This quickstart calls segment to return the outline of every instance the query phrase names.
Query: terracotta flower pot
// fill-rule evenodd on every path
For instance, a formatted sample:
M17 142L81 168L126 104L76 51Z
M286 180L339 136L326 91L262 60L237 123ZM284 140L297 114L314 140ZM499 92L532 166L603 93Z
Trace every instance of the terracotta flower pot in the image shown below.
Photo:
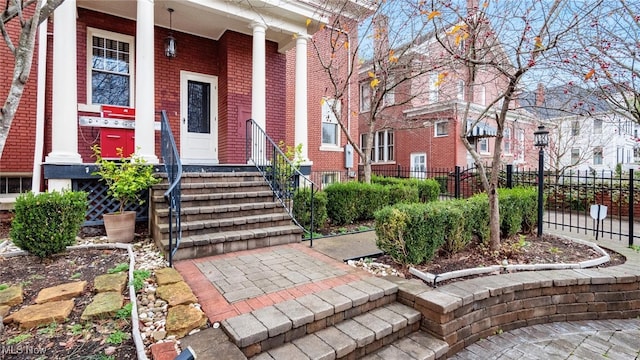
M135 233L135 227L136 211L126 211L122 213L112 213L103 215L104 224L109 243L129 243L133 241Z

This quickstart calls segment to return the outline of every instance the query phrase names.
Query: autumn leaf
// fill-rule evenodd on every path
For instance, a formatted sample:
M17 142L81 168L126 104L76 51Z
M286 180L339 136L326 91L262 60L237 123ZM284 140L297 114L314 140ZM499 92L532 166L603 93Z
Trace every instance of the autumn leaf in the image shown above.
M488 1L485 1L483 4L483 8L487 8L489 5Z
M535 37L535 46L540 49L544 47L543 45L540 37Z
M297 33L294 33L292 36L292 37L294 40L297 39L298 36Z
M592 69L585 75L584 80L588 80L595 74L595 70L593 69Z
M308 18L306 20L306 25L307 27L311 24L312 20Z
M349 42L347 41L345 41L343 45L345 49L348 49L349 47Z
M320 101L321 106L324 105L325 101L324 97L323 99L322 97Z
M393 63L397 63L398 61L398 57L395 56L395 53L393 49L389 51L389 62Z
M434 10L429 13L427 18L429 19L427 20L431 20L441 15L441 12Z
M370 78L375 78L375 74L371 71L370 72L369 70L368 75Z
M378 80L380 79L375 78L371 80L370 84L371 88L373 88L377 87L380 81Z
M434 84L434 86L439 87L443 81L448 75L447 71L442 73L438 74L437 80Z

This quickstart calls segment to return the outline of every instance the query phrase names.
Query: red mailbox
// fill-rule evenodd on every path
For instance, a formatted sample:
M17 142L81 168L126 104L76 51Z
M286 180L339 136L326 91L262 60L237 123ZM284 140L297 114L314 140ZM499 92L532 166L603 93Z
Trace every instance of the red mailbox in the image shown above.
M100 144L103 158L119 158L117 151L118 148L123 148L123 156L127 157L135 152L134 124L135 116L135 109L123 107L103 105L101 111L102 118L106 127L102 127L100 135Z

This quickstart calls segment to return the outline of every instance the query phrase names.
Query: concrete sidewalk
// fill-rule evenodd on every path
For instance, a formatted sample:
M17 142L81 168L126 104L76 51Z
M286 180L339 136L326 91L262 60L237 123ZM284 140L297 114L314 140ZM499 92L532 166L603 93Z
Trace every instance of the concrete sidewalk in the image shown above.
M339 261L344 261L352 259L357 259L378 256L382 254L381 250L376 247L376 236L375 231L365 231L356 233L319 238L313 240L312 249ZM303 244L310 246L310 241L304 241Z

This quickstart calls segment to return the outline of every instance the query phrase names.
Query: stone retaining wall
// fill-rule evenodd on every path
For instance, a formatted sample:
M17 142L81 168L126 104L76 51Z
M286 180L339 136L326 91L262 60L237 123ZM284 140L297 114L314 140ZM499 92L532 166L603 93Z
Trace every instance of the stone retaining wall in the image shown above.
M556 270L533 272L522 272L478 278L456 282L433 289L413 280L403 281L399 284L398 301L419 310L423 316L420 328L449 343L448 357L480 339L517 328L548 322L629 318L640 316L640 253L622 247L616 250L627 257L627 262L623 265L599 269Z

